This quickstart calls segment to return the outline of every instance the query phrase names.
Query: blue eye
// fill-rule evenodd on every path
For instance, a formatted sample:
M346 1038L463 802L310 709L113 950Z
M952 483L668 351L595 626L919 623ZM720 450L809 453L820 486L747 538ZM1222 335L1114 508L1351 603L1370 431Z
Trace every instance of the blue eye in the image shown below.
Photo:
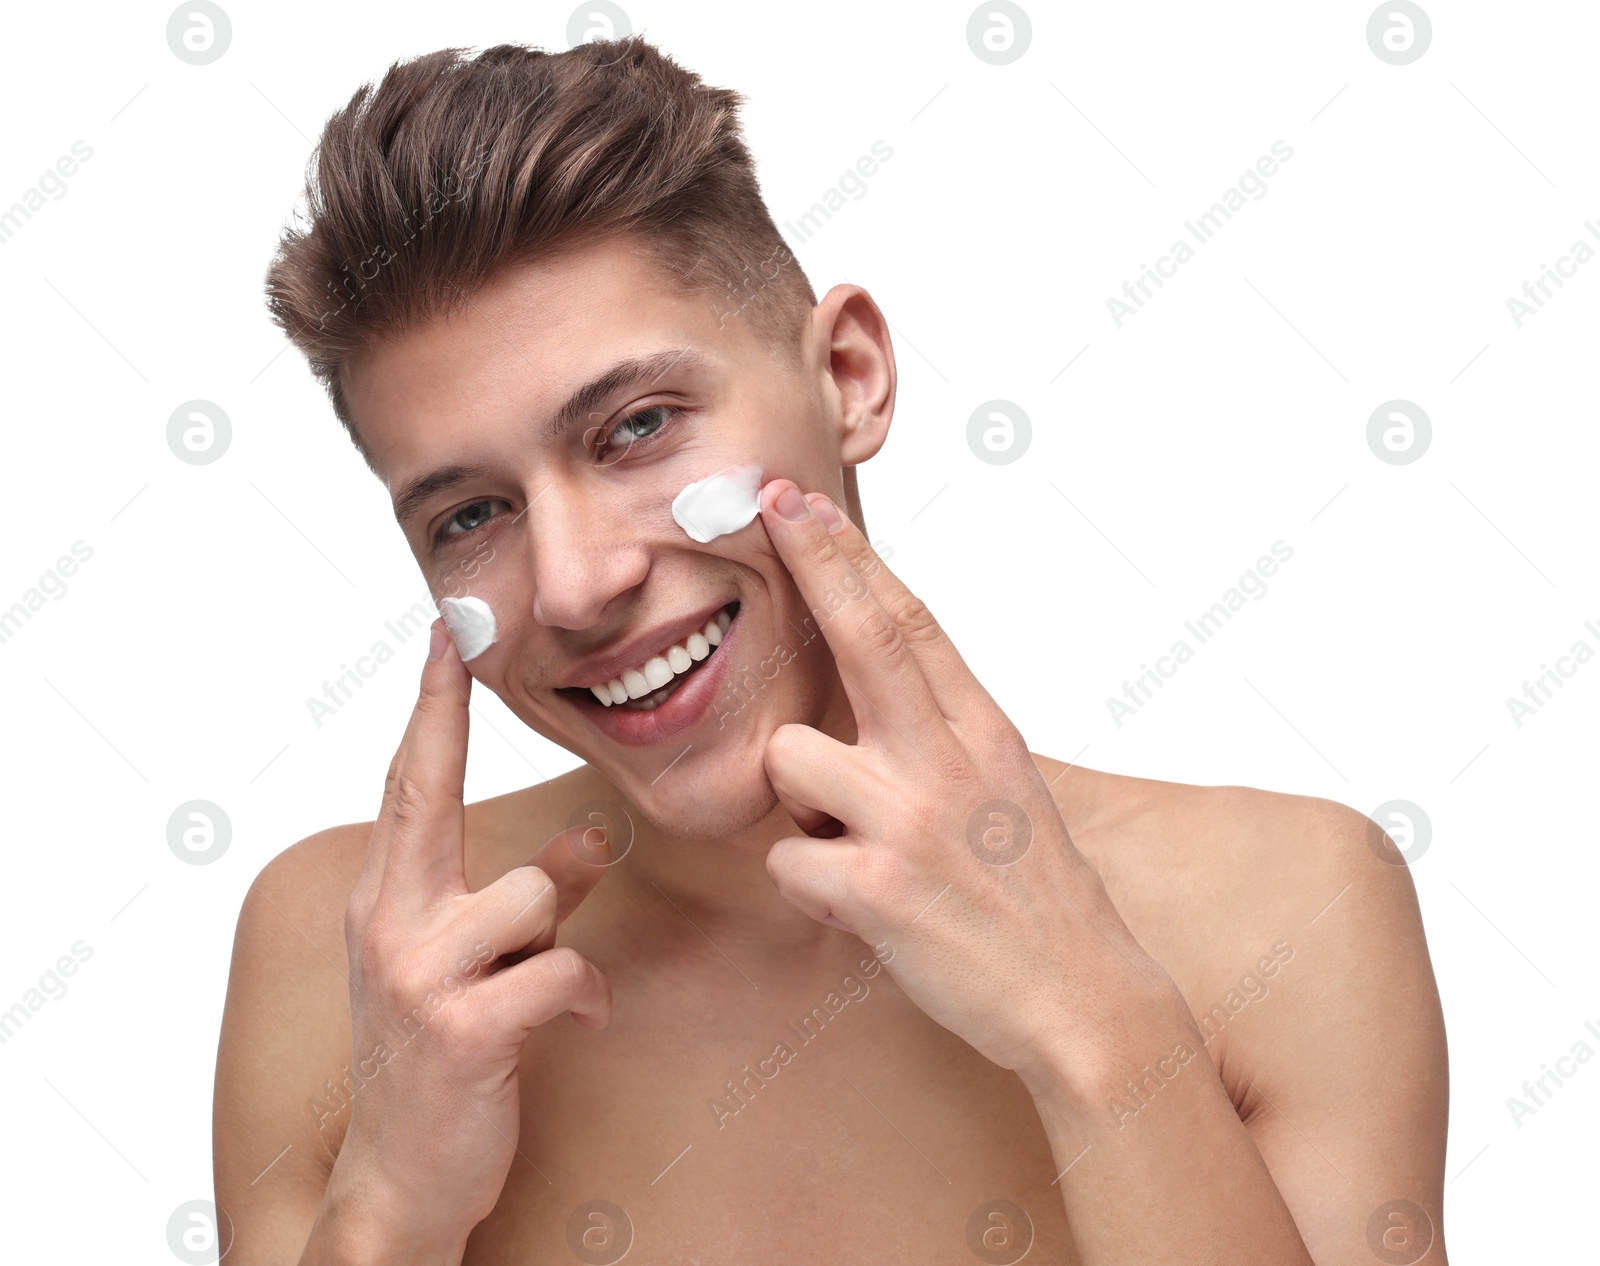
M661 404L642 409L622 419L601 439L596 452L596 457L610 463L619 460L635 445L644 443L654 438L682 413L681 409L671 405Z
M492 515L484 511L495 504L495 499L479 501L463 507L450 516L435 534L434 543L437 547L448 539L459 539L472 534L488 522ZM471 519L466 523L462 522L463 518ZM458 527L460 531L452 531Z

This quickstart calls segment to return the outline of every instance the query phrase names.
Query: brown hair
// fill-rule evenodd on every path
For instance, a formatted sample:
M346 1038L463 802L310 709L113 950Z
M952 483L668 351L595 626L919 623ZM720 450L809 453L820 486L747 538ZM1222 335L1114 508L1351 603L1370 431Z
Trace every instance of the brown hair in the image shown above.
M307 175L305 227L286 229L266 275L267 306L329 394L334 411L370 467L371 459L353 424L341 377L344 367L378 340L435 315L461 311L474 291L502 269L582 240L636 233L653 260L685 294L722 293L725 316L736 304L763 342L789 359L797 354L799 328L816 297L766 208L736 113L743 94L709 86L638 36L620 41L590 41L558 54L515 44L496 45L473 57L449 48L392 64L378 85L365 84L328 120Z

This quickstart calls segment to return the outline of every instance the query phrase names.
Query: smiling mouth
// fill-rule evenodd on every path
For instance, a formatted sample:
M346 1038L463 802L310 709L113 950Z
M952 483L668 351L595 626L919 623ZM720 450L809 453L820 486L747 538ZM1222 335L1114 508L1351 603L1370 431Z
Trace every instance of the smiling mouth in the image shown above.
M653 711L664 702L713 655L738 612L740 603L734 601L710 618L703 627L605 682L587 687L558 687L556 692L590 707L620 708L629 711Z

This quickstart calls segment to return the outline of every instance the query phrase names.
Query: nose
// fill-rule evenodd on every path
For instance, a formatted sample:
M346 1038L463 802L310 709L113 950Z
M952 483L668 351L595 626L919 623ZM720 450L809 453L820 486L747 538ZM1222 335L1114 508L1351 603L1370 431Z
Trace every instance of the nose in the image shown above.
M543 625L572 630L588 629L599 623L609 603L643 582L651 562L643 535L615 517L615 508L603 497L551 484L531 502L527 513L533 568L533 615Z

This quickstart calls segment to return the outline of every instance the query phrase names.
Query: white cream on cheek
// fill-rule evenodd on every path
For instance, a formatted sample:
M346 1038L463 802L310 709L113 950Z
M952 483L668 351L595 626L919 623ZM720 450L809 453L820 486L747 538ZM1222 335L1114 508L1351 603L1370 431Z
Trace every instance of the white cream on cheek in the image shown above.
M439 604L441 613L462 661L471 660L489 648L496 640L496 621L492 610L483 599L473 596L460 598L446 597Z
M693 540L704 543L747 526L758 514L762 471L758 465L732 466L685 487L672 502L673 518ZM498 629L493 611L484 600L475 596L445 597L438 605L462 661L470 661L495 643Z
M752 522L758 513L762 470L756 465L741 465L727 468L685 487L672 502L672 517L691 539L703 543L740 529Z

